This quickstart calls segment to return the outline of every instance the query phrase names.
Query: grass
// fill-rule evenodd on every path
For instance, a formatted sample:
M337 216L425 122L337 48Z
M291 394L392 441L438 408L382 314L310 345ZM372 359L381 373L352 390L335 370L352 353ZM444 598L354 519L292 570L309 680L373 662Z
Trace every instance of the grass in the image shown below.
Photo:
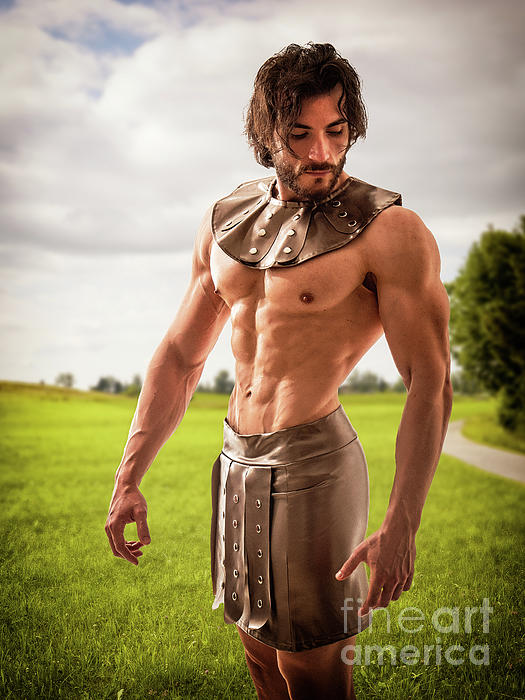
M148 502L151 542L137 568L111 555L103 527L113 483L135 404L133 399L19 384L0 383L1 523L4 534L1 561L0 697L7 699L68 698L128 700L148 698L255 698L235 629L222 621L222 607L213 612L209 569L210 467L221 446L221 425L226 409L226 397L204 394L196 395L180 428L161 451L141 486ZM461 644L467 651L462 665L437 664L434 653L427 665L373 664L356 667L357 696L364 698L523 698L523 651L520 647L522 560L520 556L524 526L523 486L475 469L444 455L429 495L417 541L418 555L413 588L388 608L392 624L388 634L385 613L378 613L371 633L365 631L357 640L364 645L441 645L443 652L452 644ZM381 524L393 477L393 448L404 399L403 395L347 396L342 399L367 453L371 485L370 532ZM493 608L489 633L482 632L480 615L472 617L472 632L437 633L430 621L435 608L477 606L487 597ZM425 619L420 632L411 634L402 631L396 617L404 606L420 607ZM491 400L460 399L455 403L453 419L491 413ZM468 650L475 644L489 644L490 665L474 665L468 661Z
M497 423L496 408L490 413L471 416L466 421L462 429L463 435L473 441L513 452L517 452L525 454L525 435L514 432L507 431Z

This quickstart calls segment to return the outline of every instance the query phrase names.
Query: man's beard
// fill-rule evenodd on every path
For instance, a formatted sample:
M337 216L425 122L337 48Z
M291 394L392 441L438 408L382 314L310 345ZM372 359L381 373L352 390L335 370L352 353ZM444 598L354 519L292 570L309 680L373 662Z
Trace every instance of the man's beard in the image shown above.
M346 159L346 154L344 154L340 161L335 165L325 163L312 166L301 166L297 172L292 165L279 162L274 164L277 176L281 182L299 198L299 201L312 201L316 202L327 198L333 190L343 170ZM312 181L311 187L304 187L299 184L299 177L307 171L311 172L317 170L330 170L330 174L328 182L321 188L315 186L315 175L307 175Z

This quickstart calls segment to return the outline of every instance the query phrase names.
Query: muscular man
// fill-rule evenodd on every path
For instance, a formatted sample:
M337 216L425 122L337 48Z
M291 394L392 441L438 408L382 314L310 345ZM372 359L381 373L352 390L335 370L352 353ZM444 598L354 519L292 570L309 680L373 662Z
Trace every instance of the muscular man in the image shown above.
M400 195L365 183L343 172L347 150L367 129L357 73L329 44L290 45L264 63L258 73L246 120L246 134L260 164L275 168L276 176L243 184L205 214L195 245L191 281L177 315L151 360L116 478L106 528L113 553L135 564L150 540L146 520L146 504L138 486L157 453L182 420L206 360L229 316L232 322L232 348L236 363L236 379L224 425L224 447L213 468L212 571L216 606L223 603L226 622L236 622L259 699L353 698L351 666L342 662L342 651L369 622L370 609L386 606L410 588L414 570L415 540L423 506L439 457L451 407L448 336L448 299L440 278L440 260L434 237L415 213L402 207ZM394 484L381 529L365 538L368 514L368 474L361 445L338 400L338 387L383 331L408 394L397 437ZM124 541L124 524L136 521L139 541ZM363 562L371 568L369 588Z

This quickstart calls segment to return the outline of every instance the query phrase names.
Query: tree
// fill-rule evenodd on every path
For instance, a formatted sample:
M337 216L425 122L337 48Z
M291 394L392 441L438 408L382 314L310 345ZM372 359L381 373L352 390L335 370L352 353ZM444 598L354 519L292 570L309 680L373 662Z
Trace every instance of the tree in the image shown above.
M509 430L525 429L525 216L521 216L519 226L510 232L489 227L481 236L480 240L472 245L465 263L455 280L447 286L451 303L451 346L453 355L459 362L465 374L465 379L474 380L491 393L500 395L498 417L501 424Z
M220 370L216 376L214 380L214 385L213 390L215 393L226 394L230 394L233 389L234 381L230 378L227 370Z
M383 392L389 388L388 383L382 378L370 371L366 371L362 373L355 368L340 389L341 393L366 393Z
M65 372L58 375L55 380L55 384L59 386L63 386L66 388L72 388L74 384L74 375L69 372Z
M130 384L123 387L123 393L128 396L134 397L139 395L141 391L142 387L142 380L140 374L135 374Z
M397 393L402 393L406 392L406 388L402 378L400 377L390 386L390 390Z
M98 382L95 386L91 387L91 390L98 391L115 394L119 393L123 390L123 386L121 382L116 379L112 376L107 376L103 377L100 377Z
M480 393L483 391L483 387L480 382L471 376L466 376L464 371L459 370L451 374L451 379L454 393L460 394L471 395Z

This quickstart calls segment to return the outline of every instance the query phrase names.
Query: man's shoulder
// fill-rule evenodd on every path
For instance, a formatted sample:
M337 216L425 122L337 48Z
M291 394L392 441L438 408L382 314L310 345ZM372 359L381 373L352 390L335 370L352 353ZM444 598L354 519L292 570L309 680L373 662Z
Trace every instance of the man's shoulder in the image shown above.
M218 198L214 203L212 207L223 201L238 198L248 198L253 197L257 198L267 193L275 180L275 176L267 176L267 177L244 181L236 187L229 193Z
M376 229L378 232L378 236L392 242L393 245L397 245L411 241L434 239L432 234L420 216L414 211L404 206L387 207L378 214L376 222ZM383 235L388 232L388 237Z
M381 227L386 228L394 235L407 235L409 232L415 235L423 235L424 230L429 231L420 216L414 211L402 205L397 206L391 206L386 208L379 213L376 220L377 228Z
M432 233L417 213L410 209L402 206L387 207L379 213L369 231L367 238L367 251L374 270L380 272L395 271L409 275L430 266L439 265L439 253L436 241Z

